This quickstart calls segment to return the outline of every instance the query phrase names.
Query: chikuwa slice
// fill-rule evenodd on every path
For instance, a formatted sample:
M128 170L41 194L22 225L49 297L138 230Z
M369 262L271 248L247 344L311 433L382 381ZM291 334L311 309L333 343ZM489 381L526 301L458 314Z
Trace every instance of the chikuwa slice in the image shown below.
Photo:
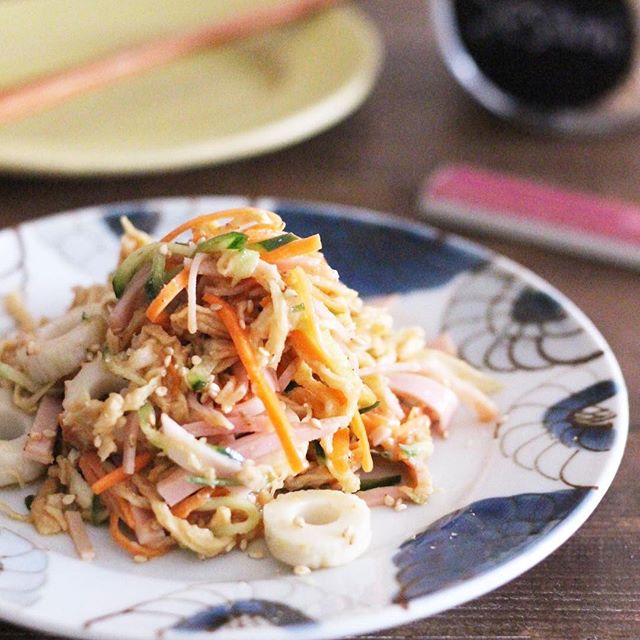
M283 494L264 506L263 519L266 543L272 555L279 560L294 567L322 568L347 564L365 552L371 541L371 520L369 508L364 501L354 495L332 490L302 490Z

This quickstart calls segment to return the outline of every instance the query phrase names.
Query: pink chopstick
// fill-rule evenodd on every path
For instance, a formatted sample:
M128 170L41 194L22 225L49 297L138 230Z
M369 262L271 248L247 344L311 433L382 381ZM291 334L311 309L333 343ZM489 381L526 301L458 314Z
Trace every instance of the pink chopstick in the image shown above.
M426 181L421 197L421 207L425 215L436 220L502 236L525 239L535 243L640 269L640 206L629 202L566 189L553 185L465 165L451 165L436 170Z
M102 58L32 80L0 92L0 125L22 118L55 105L80 94L105 86L121 79L139 74L195 52L253 36L302 19L337 4L340 0L290 0L276 5L243 13L226 20L198 29L166 36L126 48Z

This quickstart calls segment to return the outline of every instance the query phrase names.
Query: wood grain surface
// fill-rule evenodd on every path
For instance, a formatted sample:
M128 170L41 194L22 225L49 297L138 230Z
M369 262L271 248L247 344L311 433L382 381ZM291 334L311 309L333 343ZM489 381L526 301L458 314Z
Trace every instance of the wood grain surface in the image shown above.
M204 193L270 195L341 202L386 210L403 217L416 217L416 195L423 177L442 162L463 161L640 202L640 134L628 130L613 137L590 139L541 137L515 129L478 109L455 85L439 60L428 18L427 3L419 0L365 0L362 5L383 29L388 53L382 76L371 98L358 113L331 131L288 150L226 166L143 177L88 180L0 177L0 221L5 225L65 209L123 199ZM482 237L484 243L535 270L575 301L604 333L619 359L629 387L631 402L631 431L627 452L615 482L594 515L565 545L531 571L491 594L440 615L399 628L363 637L405 639L540 639L603 640L640 637L640 438L638 417L640 388L640 341L638 337L640 297L639 274L512 242ZM41 638L38 634L0 623L0 639Z

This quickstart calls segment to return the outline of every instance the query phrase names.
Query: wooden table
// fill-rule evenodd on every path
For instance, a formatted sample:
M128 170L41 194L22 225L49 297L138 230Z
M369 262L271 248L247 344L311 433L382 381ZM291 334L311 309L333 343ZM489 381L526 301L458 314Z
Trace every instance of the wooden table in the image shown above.
M145 177L88 180L84 179L0 178L0 216L4 225L60 210L114 200L201 193L271 195L342 202L385 210L407 218L416 216L416 194L423 177L444 161L464 161L554 181L561 184L640 201L640 136L632 132L591 140L543 138L519 131L482 112L456 87L438 58L425 4L420 0L369 0L362 4L382 27L388 47L384 72L371 98L357 114L329 132L293 148L253 160L218 167ZM528 573L487 596L424 621L366 637L387 638L503 638L599 640L640 637L640 492L636 483L640 462L639 403L640 385L640 342L639 337L640 277L631 272L511 242L483 238L482 242L531 268L569 295L601 329L619 358L630 389L632 425L627 453L615 482L594 515L561 549ZM0 625L1 637L22 638L41 636L6 625Z

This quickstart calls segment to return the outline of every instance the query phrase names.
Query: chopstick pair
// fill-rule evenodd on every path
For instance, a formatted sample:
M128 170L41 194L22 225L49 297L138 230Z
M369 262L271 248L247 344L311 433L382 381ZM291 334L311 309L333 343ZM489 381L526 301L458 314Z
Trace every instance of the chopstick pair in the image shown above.
M342 0L291 0L268 7L253 10L201 28L167 36L128 47L102 58L31 80L20 85L0 91L0 125L18 120L84 93L101 88L124 78L137 75L196 52L254 36L303 19L337 4Z

